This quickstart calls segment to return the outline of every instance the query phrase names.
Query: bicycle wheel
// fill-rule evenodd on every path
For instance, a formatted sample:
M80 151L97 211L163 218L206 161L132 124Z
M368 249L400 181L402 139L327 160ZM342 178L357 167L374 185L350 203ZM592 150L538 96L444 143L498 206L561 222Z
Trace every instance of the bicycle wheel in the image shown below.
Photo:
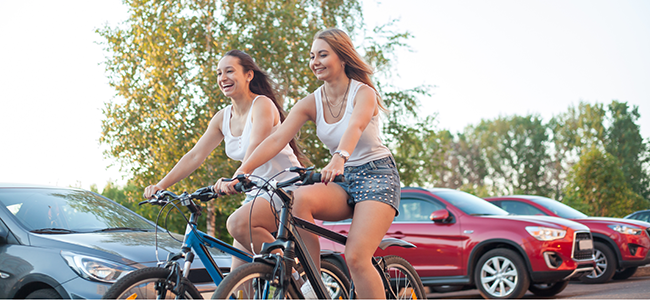
M237 268L233 271L221 282L212 296L212 299L298 299L298 294L291 280L281 285L279 274L274 273L274 266L258 262L243 265Z
M395 295L397 299L426 299L425 291L419 276L411 264L403 258L398 256L390 255L382 257L385 263L385 270L384 270L389 277L391 285L390 289L394 293L387 293L387 298L390 299Z
M331 299L348 299L349 295L350 287L350 283L349 279L341 269L335 264L327 260L321 260L321 278L329 294ZM307 280L305 274L300 265L295 267L301 276L302 276L303 280Z
M152 267L137 270L130 273L113 284L104 295L102 299L172 299L176 298L183 299L202 299L201 295L194 285L190 281L185 278L181 279L180 286L177 288L174 274L169 280L171 270L159 267Z

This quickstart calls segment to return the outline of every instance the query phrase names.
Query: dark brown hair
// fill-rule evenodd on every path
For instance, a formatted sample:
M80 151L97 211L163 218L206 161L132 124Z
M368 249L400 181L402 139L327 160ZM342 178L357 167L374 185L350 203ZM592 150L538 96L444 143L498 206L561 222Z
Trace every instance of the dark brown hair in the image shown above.
M239 63L243 68L244 72L253 71L254 75L249 86L250 91L256 94L265 96L272 100L279 113L281 122L284 122L286 116L276 96L269 76L263 71L260 68L254 61L252 57L243 51L239 50L230 50L224 55L239 58ZM311 164L308 158L303 154L294 137L289 143L295 155L303 166Z

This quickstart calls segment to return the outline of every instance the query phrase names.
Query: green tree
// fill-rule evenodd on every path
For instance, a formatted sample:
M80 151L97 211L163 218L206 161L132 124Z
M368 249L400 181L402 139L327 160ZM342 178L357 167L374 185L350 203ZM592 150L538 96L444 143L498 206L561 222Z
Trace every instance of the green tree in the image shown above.
M582 155L579 162L573 166L568 178L568 184L565 191L565 198L563 202L589 215L597 216L622 217L632 211L640 209L647 205L647 201L630 189L627 184L623 172L620 167L620 163L616 157L595 146Z
M595 146L600 147L605 144L605 127L604 123L606 116L606 112L602 104L589 104L584 102L580 102L577 108L571 105L566 112L556 115L549 121L548 126L550 133L550 145L548 150L551 160L547 167L550 179L550 186L553 190L553 194L552 198L562 200L564 196L563 193L567 183L566 179L573 165L578 162L580 155Z
M444 159L446 168L441 170L440 180L436 186L458 189L477 195L486 196L490 195L490 186L486 185L485 180L488 175L488 165L486 160L483 155L483 148L481 144L480 136L484 130L479 126L470 126L465 127L464 132L458 133L455 138L451 133L447 132L447 145Z
M490 180L492 192L500 194L526 193L526 194L549 195L549 189L545 168L549 160L547 149L548 137L546 127L539 116L530 115L526 116L516 116L500 117L494 120L482 120L479 126L467 128L468 134L463 137L472 137L480 150L480 157L474 162L479 168L473 167L479 172L487 173L486 177Z
M626 181L631 190L635 193L640 195L646 199L650 200L650 179L647 171L643 169L644 165L649 159L649 150L648 146L641 136L639 127L636 123L640 117L637 106L630 108L625 102L612 101L608 107L611 123L606 131L607 141L605 148L607 152L617 158Z

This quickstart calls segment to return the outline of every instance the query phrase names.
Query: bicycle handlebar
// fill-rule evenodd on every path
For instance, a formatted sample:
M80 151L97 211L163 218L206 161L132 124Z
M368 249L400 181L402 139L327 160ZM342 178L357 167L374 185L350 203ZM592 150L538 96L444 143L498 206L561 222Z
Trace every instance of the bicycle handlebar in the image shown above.
M308 168L298 167L292 167L287 171L298 173L298 175L285 181L270 185L270 182L266 180L250 180L250 174L241 174L235 177L239 182L235 184L234 189L239 192L247 192L256 187L267 190L270 189L276 189L286 187L292 185L310 185L316 183L321 182L323 174L313 171L313 167ZM172 192L165 190L160 190L155 193L152 198L139 202L139 206L146 203L163 206L168 203L168 197L173 200L186 198L191 199L196 199L204 202L216 198L221 195L225 195L225 193L218 193L214 191L214 186L207 186L198 189L189 195L186 191L182 195L177 195ZM343 175L337 175L333 181L338 182L342 182L345 180ZM224 179L224 181L231 181L235 179Z
M292 167L287 171L298 173L298 175L285 181L274 183L267 180L250 180L250 174L241 174L235 177L239 182L234 187L235 190L239 192L247 192L255 187L266 190L272 189L274 190L292 185L311 185L322 181L322 174L313 171L313 167L308 168L298 167ZM336 175L333 181L336 182L342 182L346 180L343 175Z
M197 189L194 193L189 194L186 192L180 195L177 195L172 192L165 190L160 190L155 193L152 198L139 202L139 206L146 203L157 205L164 205L169 202L167 198L171 198L172 200L179 199L186 197L190 199L196 199L204 202L218 197L220 195L214 192L213 186L208 186Z

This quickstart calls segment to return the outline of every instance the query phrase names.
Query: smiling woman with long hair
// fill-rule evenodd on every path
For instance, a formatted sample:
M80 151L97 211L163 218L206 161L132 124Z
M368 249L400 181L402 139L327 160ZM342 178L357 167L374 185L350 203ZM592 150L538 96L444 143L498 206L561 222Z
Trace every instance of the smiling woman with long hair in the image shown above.
M230 98L231 104L214 115L205 132L196 144L174 167L158 184L148 186L145 190L145 197L150 198L157 191L166 189L189 175L199 167L207 157L221 142L225 141L226 155L233 160L244 161L259 145L264 139L277 130L284 119L284 114L274 92L269 78L245 52L231 49L219 62L217 72L219 86L224 95ZM249 193L241 206L228 218L227 229L234 239L235 247L248 252L259 251L262 243L275 241L271 233L277 230L272 208L280 210L281 200L276 196L272 197L266 193ZM271 159L253 169L253 174L263 177L269 177L286 168L301 165L297 157L302 156L293 139L286 143ZM233 260L232 269L244 262L238 260ZM264 201L251 201L256 197L260 198ZM249 214L252 209L252 217L249 225ZM217 187L220 181L214 185Z
M316 78L325 83L314 92L296 103L279 129L263 142L240 167L236 174L249 173L273 157L297 134L305 122L312 121L316 124L318 137L330 150L332 157L326 167L321 170L323 183L298 188L295 193L294 215L313 222L314 218L329 221L353 218L345 250L346 259L359 299L377 299L385 297L380 277L372 265L371 258L398 212L400 196L400 182L395 163L390 151L380 140L379 114L385 107L370 79L372 69L356 51L348 35L339 29L328 29L316 33L310 52L310 67ZM320 247L317 235L302 231L301 235L318 268ZM343 183L329 184L337 174L343 174L347 180ZM229 193L235 193L232 183L223 183L220 188Z

